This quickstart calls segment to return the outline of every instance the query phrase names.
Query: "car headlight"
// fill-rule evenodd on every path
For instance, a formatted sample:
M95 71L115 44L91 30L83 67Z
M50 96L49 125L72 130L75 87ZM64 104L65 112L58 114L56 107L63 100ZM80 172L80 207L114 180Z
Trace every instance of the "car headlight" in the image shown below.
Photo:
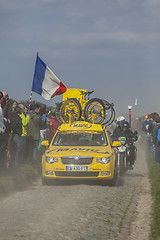
M111 161L111 157L103 157L101 158L97 158L97 162L96 160L97 163L106 164L110 162Z
M46 162L49 163L53 163L58 162L58 158L56 157L45 157Z

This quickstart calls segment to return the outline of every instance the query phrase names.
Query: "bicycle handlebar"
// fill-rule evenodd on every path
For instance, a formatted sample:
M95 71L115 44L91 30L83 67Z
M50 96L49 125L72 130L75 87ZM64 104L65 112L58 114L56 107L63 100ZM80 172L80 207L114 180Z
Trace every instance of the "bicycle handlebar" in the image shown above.
M88 96L92 94L94 91L93 89L93 91L89 91L84 93L86 97L87 94Z

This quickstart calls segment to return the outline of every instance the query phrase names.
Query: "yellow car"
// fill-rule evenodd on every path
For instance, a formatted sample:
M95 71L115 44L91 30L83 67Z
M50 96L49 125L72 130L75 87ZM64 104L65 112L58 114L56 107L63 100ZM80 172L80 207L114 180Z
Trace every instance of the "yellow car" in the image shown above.
M120 142L112 142L106 128L99 124L93 124L83 121L76 121L70 124L62 124L54 136L51 142L45 141L42 142L42 145L48 147L42 157L42 184L48 184L49 180L54 179L93 179L110 180L110 182L113 186L115 184L117 175L117 149L116 147L120 146Z

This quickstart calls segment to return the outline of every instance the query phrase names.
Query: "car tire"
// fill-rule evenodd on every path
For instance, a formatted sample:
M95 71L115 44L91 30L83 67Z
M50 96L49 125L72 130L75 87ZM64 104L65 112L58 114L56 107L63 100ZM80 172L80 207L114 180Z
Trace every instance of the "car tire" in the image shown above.
M42 185L49 185L49 180L44 178L42 178Z
M115 186L116 185L117 177L117 172L116 167L114 171L114 175L113 179L109 180L109 186Z

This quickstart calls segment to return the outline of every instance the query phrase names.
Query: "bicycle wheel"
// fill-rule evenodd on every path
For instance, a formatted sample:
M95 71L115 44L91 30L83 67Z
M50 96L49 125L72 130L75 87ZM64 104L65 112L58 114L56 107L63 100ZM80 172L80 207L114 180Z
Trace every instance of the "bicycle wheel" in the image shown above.
M71 122L76 121L80 120L82 111L81 106L78 100L76 99L71 99L73 98L69 99L63 102L61 108L60 107L60 112L61 118L64 123L73 123Z
M114 121L115 117L115 111L113 107L114 106L113 103L111 104L105 100L102 100L104 104L106 112L105 110L105 117L104 124L108 126Z
M86 104L84 110L84 116L85 120L91 123L100 124L104 122L105 116L105 108L104 104L102 100L97 98L92 98L94 99L90 99Z

